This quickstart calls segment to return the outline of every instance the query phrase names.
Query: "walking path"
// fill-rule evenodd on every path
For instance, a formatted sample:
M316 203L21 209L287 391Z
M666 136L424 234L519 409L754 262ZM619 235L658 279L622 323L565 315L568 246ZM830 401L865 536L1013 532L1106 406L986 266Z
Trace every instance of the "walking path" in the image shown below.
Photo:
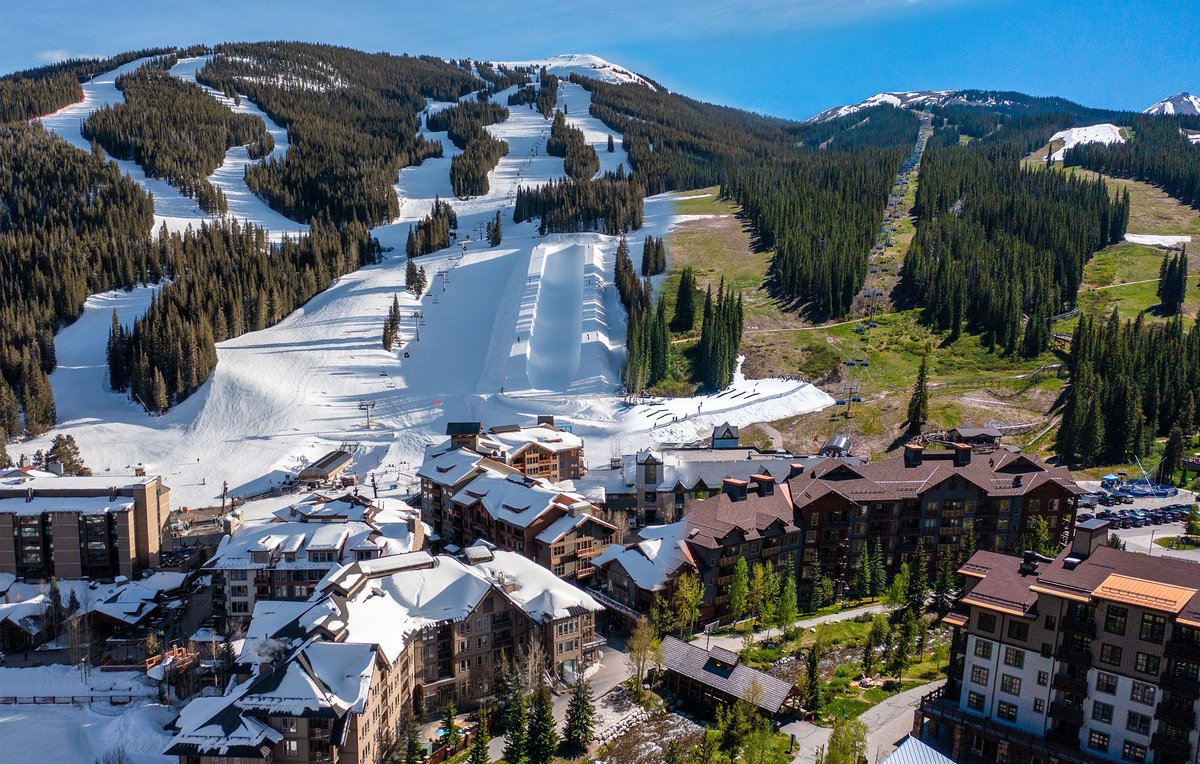
M878 764L886 759L898 746L911 731L915 710L922 696L941 685L944 680L939 680L894 695L863 713L860 718L868 729L867 761L871 764ZM783 734L795 735L798 752L792 764L811 764L817 760L817 751L829 741L831 729L817 726L801 720L781 727Z
M880 603L843 611L799 620L793 623L794 628L807 629L823 624L853 619L861 615L886 612L891 607ZM723 635L714 637L706 641L706 647L717 646L736 652L741 652L744 638L740 635ZM756 641L767 639L772 634L778 636L782 630L779 626L769 629L755 632L753 636Z

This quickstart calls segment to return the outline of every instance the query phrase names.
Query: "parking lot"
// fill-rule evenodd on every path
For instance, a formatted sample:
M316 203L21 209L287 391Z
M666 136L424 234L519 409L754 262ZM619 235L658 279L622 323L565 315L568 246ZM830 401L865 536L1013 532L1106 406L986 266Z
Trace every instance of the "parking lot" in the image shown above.
M1113 531L1125 542L1128 551L1150 554L1156 556L1168 556L1184 558L1200 562L1200 550L1171 550L1154 543L1155 539L1184 535L1184 522L1180 520L1153 524L1148 524L1138 527L1119 528L1114 521ZM1186 517L1187 508L1197 501L1196 494L1190 491L1180 490L1177 496L1162 498L1136 498L1129 504L1124 503L1109 507L1103 505L1092 507L1081 507L1079 513L1097 515L1104 512L1138 511L1157 510L1167 507L1182 505L1179 509ZM1099 491L1099 483L1080 483L1081 487L1091 491Z

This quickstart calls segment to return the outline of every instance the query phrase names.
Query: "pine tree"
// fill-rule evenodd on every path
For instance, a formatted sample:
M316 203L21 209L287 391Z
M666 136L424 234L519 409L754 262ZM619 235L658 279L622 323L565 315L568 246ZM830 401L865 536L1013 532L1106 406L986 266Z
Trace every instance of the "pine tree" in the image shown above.
M785 629L790 629L797 619L798 615L798 603L797 586L795 576L788 574L785 578L779 604L777 608L777 618L781 626Z
M64 476L91 476L92 472L83 462L78 445L72 435L59 434L54 437L51 447L47 453L46 458L47 463L56 462L61 464Z
M489 245L494 248L500 245L502 241L502 225L500 212L497 210L489 232Z
M924 353L922 358L908 407L907 421L910 432L918 432L928 419L928 394L927 385L928 363L928 353Z
M506 737L504 752L504 761L508 764L524 764L526 757L527 725L526 701L524 697L518 696L512 700L505 715Z
M53 638L57 638L61 633L64 617L64 605L60 588L56 577L51 577L48 591L50 631Z
M478 714L479 720L475 736L472 740L466 764L490 764L490 757L488 747L489 736L488 732L489 716L488 709L485 704L479 710Z
M744 556L739 556L735 563L735 567L728 591L728 599L730 614L736 621L748 613L749 606L749 568Z
M461 732L456 723L457 710L456 705L452 699L448 704L445 716L444 724L447 729L446 744L451 751L457 750L461 742Z
M874 540L873 551L871 558L871 597L882 597L888 586L884 555L881 541L878 538Z
M681 273L677 291L675 306L671 327L674 331L681 332L692 331L695 321L695 301L696 283L694 269L690 266L686 266Z
M803 695L805 708L811 713L820 713L824 706L824 696L820 666L820 662L824 652L822 629L818 627L817 635L806 655Z
M401 764L418 764L424 757L424 752L417 715L415 709L409 711L405 718L404 737L403 743L404 747Z
M607 153L615 153L615 144L613 135L609 134L607 141Z
M593 738L593 728L595 712L591 687L587 678L579 677L572 687L563 730L564 746L569 753L580 756L584 754Z
M853 586L854 594L860 599L865 599L871 597L871 560L870 547L864 544L864 550L859 554L855 568Z
M534 692L527 736L527 764L553 764L559 741L549 688L542 682Z
M167 390L166 383L160 370L156 366L152 374L150 390L150 406L152 411L159 414L166 412L170 405L170 401Z
M945 613L950 609L955 588L956 567L954 561L954 556L948 552L939 553L936 569L936 574L933 589L933 609L939 613Z
M929 589L928 572L928 561L923 550L918 549L915 553L912 565L910 569L910 576L907 594L907 610L919 614L924 612Z
M12 389L4 378L0 375L0 440L20 434L20 412L17 398Z

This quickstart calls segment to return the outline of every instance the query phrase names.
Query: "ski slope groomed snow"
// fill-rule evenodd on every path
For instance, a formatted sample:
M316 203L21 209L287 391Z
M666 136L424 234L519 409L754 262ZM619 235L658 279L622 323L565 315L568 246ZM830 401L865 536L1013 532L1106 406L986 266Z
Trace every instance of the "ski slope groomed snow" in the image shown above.
M57 341L59 366L52 376L62 423L46 436L8 448L14 454L45 448L57 432L73 434L94 472L128 473L138 464L165 477L175 507L219 504L222 482L228 481L233 496L255 496L334 447L353 449L357 474L377 470L400 485L410 482L426 444L442 439L448 421L475 420L491 425L532 421L537 414L551 414L585 439L588 461L605 464L611 456L659 443L697 440L723 421L738 425L779 419L832 405L830 397L810 384L786 379L746 380L739 372L732 387L717 395L626 404L618 393L624 359L625 315L612 282L618 238L595 233L539 236L534 223L513 224L511 213L517 187L537 185L564 175L563 161L543 152L551 123L536 111L514 106L508 119L487 129L510 148L489 176L490 192L468 200L453 199L447 171L454 148L441 133L425 133L446 146L445 157L402 170L394 187L402 204L399 219L373 232L388 251L383 262L344 276L274 327L220 343L218 366L201 390L160 417L148 416L139 404L107 390L104 348L113 308L122 322L130 322L149 300L149 289L92 296L81 319L61 332ZM459 218L458 240L447 249L419 258L430 283L420 299L405 291L405 242L410 224L427 214L436 197L452 200ZM559 99L600 155L603 171L628 161L616 134L616 152L607 153L608 128L588 114L590 96L583 87L563 82ZM643 229L630 234L630 250L637 259L644 236L664 236L676 222L676 195L664 194L646 200ZM379 337L393 297L399 298L402 315L400 346L385 352ZM492 249L481 239L485 225L499 210L503 223L503 243ZM261 206L245 205L246 218L270 227L273 220ZM186 78L194 75L196 61L179 63L174 72ZM87 85L95 103L98 95L104 76ZM369 430L363 406L373 406ZM503 104L511 90L493 96Z
M1192 241L1192 237L1188 235L1169 235L1126 233L1124 237L1126 241L1136 244L1164 247L1175 247L1181 244L1185 244Z
M1079 144L1094 143L1101 143L1108 144L1126 142L1121 128L1109 123L1104 123L1095 125L1068 129L1055 133L1050 140L1051 144L1062 140L1063 145L1051 155L1051 161L1062 161L1067 150Z

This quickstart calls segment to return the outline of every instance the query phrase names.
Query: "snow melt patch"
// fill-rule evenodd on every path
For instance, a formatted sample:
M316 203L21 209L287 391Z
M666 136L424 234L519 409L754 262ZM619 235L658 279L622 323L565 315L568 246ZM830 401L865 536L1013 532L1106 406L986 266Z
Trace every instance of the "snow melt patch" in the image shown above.
M1188 243L1192 240L1192 237L1187 235L1160 235L1146 234L1126 233L1125 240L1131 243L1151 246L1168 247L1172 247Z
M1095 125L1068 129L1055 133L1050 140L1051 144L1061 140L1064 145L1051 155L1051 161L1062 161L1067 150L1077 145L1091 143L1101 143L1108 144L1125 142L1125 138L1122 134L1121 128L1109 123L1104 123Z

